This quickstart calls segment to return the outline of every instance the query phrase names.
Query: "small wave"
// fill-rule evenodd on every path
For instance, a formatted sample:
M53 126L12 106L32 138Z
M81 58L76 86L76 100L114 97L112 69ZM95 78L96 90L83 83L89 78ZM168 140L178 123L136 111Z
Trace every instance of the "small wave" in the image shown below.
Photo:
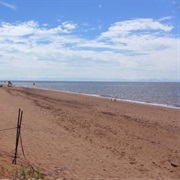
M91 93L87 93L89 86L88 87L84 92L77 92L76 89L74 91L70 90L61 90L57 88L59 87L53 88L55 87L48 86L48 88L43 87L43 84L41 84L40 81L37 87L40 89L54 91L59 92L63 92L73 94L79 94L89 96L99 97L100 98L115 99L119 101L124 101L134 103L149 105L163 107L176 109L180 109L179 102L178 104L174 104L174 102L170 100L166 100L172 103L170 104L166 104L166 101L162 101L161 103L153 102L146 99L148 98L144 98L144 100L142 96L142 98L142 100L132 100L131 98L131 94L129 93L133 93L131 91L129 92L125 91L125 92L121 90L122 91L118 91L119 93L119 94L115 92L109 92L110 94L106 93L108 92L103 92L102 88L101 90L101 94L98 94L98 92ZM28 82L26 83L22 82L24 83L18 83L18 86L31 88L31 81L29 84ZM148 97L150 97L147 95L152 95L154 91L151 92L148 88L148 93L149 92L151 93L149 94L142 95ZM122 96L125 96L126 94L126 92L129 97L119 97L121 96L120 94L122 94ZM166 97L166 92L164 92L163 96ZM156 88L156 84L154 84L153 87L155 86ZM143 89L145 90L143 92L146 90L147 91L147 89ZM141 90L142 93L142 89L138 89ZM167 91L168 93L171 89L168 91ZM137 92L139 93L139 91L135 91ZM134 95L133 97L136 99ZM96 87L99 88L99 86ZM140 94L138 94L139 97ZM131 89L130 86L129 88ZM168 85L167 87L169 87ZM160 90L162 90L161 88ZM78 87L78 84L77 85ZM93 85L94 87L94 84Z
M165 104L161 104L149 102L136 101L127 99L116 99L119 101L129 102L138 104L142 104L147 105L156 106L168 108L176 109L180 109L180 107L169 105Z

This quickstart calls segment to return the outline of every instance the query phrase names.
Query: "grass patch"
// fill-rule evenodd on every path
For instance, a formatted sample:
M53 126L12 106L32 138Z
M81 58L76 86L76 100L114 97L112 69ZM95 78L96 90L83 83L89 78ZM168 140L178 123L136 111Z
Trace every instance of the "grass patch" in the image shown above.
M44 175L43 174L39 172L40 171L34 168L30 167L24 168L26 167L22 167L18 169L13 172L13 179L16 180L25 180L30 179L37 180L44 179Z

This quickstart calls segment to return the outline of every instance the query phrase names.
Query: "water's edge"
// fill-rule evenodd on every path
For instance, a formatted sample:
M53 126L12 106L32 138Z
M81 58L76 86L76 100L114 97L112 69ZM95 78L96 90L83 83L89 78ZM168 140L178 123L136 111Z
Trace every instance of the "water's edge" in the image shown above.
M112 100L116 99L117 101L121 101L142 104L156 106L176 109L180 109L180 83L166 83L136 82L131 82L133 83L127 82L68 82L60 81L56 82L50 81L42 81L40 82L36 82L36 87L39 89L51 91L70 93L105 98ZM34 83L31 81L14 81L12 85L19 87L23 87L32 88ZM1 80L0 83L1 85Z
M167 108L180 110L180 107L177 107L164 104L153 103L149 103L140 101L135 101L127 99L123 99L117 98L116 101L127 102L136 104L140 104L144 105L153 106ZM86 96L95 97L99 98L108 99L113 101L116 98L107 97L99 95L93 94L81 93L69 91L57 90L53 89L39 88L38 89L47 91L58 92L66 93L70 94L74 94ZM25 88L32 89L34 88L29 87L25 87ZM24 87L22 86L16 86L19 87Z

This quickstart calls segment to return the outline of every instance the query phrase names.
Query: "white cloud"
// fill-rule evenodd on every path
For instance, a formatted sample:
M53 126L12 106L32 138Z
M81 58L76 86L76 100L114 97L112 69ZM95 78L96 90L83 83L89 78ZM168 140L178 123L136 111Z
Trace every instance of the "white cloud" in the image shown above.
M114 23L108 30L107 32L102 33L100 38L106 38L117 37L121 37L127 35L131 33L135 33L139 31L139 33L143 33L143 31L161 31L168 32L172 30L173 28L172 26L163 24L157 21L155 21L152 19L133 19L135 20L130 20L119 22Z
M0 36L22 36L29 35L34 33L38 27L38 24L36 22L32 21L27 21L29 22L18 23L12 24L3 22L2 24L1 22L0 31Z
M179 60L178 53L178 39L172 36L171 31L173 27L158 20L148 19L137 19L135 20L124 21L115 23L105 32L101 33L98 37L91 40L85 38L81 38L73 33L78 28L78 25L70 21L64 22L58 26L52 28L47 25L41 25L37 22L33 21L21 22L11 24L5 22L0 24L0 65L1 79L8 77L23 79L35 77L42 77L60 79L64 77L69 78L77 77L92 78L103 78L105 79L110 78L142 79L143 76L146 79L155 78L178 79L178 64Z
M16 10L17 7L14 5L1 1L0 0L0 4L5 6L14 10Z
M167 20L169 20L173 18L170 16L165 16L167 17L160 18L159 21L160 22Z
M60 25L54 28L48 28L46 24L46 26L42 25L40 28L40 26L37 22L33 21L26 21L28 22L18 23L13 24L2 22L0 28L0 36L19 36L36 35L41 35L45 34L48 35L53 34L66 33L70 33L77 28L77 25L73 23L69 22L64 22Z
M78 25L71 22L63 22L62 25L63 28L67 30L65 31L71 31L77 29L78 26L76 26Z

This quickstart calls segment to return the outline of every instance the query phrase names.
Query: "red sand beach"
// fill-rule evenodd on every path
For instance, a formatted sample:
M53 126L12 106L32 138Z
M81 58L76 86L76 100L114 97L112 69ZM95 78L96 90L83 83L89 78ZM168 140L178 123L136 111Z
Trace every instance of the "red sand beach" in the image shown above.
M165 179L169 180L174 179L180 179L180 110L154 106L117 101L115 102L108 99L81 95L27 88L9 87L0 87L0 130L16 126L18 109L21 108L23 111L22 136L25 153L28 161L39 169L42 173L46 174L45 179L99 179L136 180ZM13 165L12 162L15 144L16 130L0 131L0 179L12 178L14 171L24 165L22 161L23 157L20 147L18 153L17 165ZM60 171L55 173L59 167Z

